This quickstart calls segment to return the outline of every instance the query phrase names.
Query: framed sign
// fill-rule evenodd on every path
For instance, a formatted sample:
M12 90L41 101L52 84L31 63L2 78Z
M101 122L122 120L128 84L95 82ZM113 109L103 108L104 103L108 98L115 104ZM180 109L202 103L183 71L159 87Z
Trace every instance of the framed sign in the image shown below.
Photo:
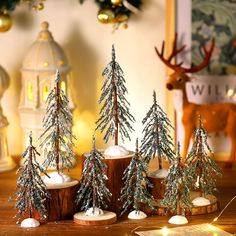
M198 65L203 59L203 46L210 47L212 38L215 38L215 46L209 66L195 74L192 75L191 81L186 84L186 89L188 101L193 103L200 104L225 103L236 103L236 16L236 1L228 0L211 0L207 1L203 0L180 0L182 1L166 0L166 7L167 15L171 18L167 20L166 31L168 32L166 36L166 41L169 53L171 50L174 37L174 33L177 32L179 36L178 41L179 46L186 45L186 50L177 57L177 62L184 61L183 66L188 67L192 64ZM175 139L183 144L184 136L184 131L181 119L182 117L182 92L174 91L174 98L167 97L167 114L175 121L176 135ZM209 143L215 153L216 160L225 161L228 159L230 150L230 140L222 131L215 133L210 133Z

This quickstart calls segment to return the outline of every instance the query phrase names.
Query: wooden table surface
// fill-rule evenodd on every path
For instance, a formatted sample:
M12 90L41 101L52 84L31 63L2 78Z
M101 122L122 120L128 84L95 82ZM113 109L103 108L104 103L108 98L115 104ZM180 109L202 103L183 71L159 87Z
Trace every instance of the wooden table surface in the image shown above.
M40 226L40 227L32 229L23 229L18 225L15 224L16 220L12 218L16 212L14 208L14 202L9 202L8 199L14 192L17 178L15 171L0 173L0 235L12 235L16 236L21 235L60 235L64 236L69 235L82 235L91 236L95 235L100 236L121 236L136 235L133 230L138 227L137 231L141 231L151 229L158 229L164 226L173 227L173 226L167 223L169 217L152 216L142 220L131 220L123 219L112 225L104 226L90 226L88 227L76 225L72 220L56 222L51 222ZM236 193L236 170L228 170L225 171L222 179L218 181L220 190L218 198L219 198L220 203L222 209L227 203ZM236 199L214 225L230 233L235 234L236 232ZM188 217L189 225L204 223L210 223L220 212L212 214L195 216ZM81 172L78 167L71 172L71 177L79 177Z

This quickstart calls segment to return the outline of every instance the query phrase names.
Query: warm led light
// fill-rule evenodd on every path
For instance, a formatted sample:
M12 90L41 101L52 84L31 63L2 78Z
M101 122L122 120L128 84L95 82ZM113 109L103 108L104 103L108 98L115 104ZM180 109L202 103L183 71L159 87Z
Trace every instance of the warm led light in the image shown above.
M167 236L168 234L168 228L166 226L162 228L162 232L163 236Z
M42 94L43 101L45 102L47 99L49 91L49 86L48 85L44 85L43 87Z
M219 229L214 226L210 224L208 224L207 227L207 229L209 232L212 231L212 233L217 233Z
M43 65L44 68L48 68L49 64L48 62L44 62Z
M75 150L78 154L83 154L81 153L88 152L91 148L91 138L94 133L94 128L92 124L94 124L96 120L95 121L96 117L91 112L85 111L81 113L75 112L74 113L73 121L74 120L73 132L74 134L78 140L76 141L75 142L76 145ZM97 146L101 145L101 143L99 141L98 137L101 137L98 135L100 134L96 135L97 140L96 141ZM99 139L102 140L102 138ZM79 145L79 149L78 147Z
M227 94L230 98L234 93L234 90L233 89L229 89L227 92Z
M27 97L29 101L32 101L33 99L33 88L31 83L28 83L27 88Z
M220 216L221 218L221 216L232 202L236 197L236 194L226 205L220 213L216 218L214 218L212 222L216 222L219 218Z

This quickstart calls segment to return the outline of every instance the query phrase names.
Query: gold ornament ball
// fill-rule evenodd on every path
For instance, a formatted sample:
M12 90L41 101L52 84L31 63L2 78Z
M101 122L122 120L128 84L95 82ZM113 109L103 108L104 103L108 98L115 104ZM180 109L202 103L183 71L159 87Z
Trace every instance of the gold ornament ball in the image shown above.
M114 5L121 5L123 1L124 0L111 0L111 3Z
M0 32L5 32L9 30L11 28L12 24L12 20L11 16L7 13L0 13Z
M128 24L126 23L124 23L123 26L124 29L127 29L128 28Z
M117 23L127 22L128 20L128 16L125 14L120 14L122 15L117 15L115 19L113 20Z
M41 2L40 2L37 7L38 10L43 10L44 8L44 4Z
M110 9L101 9L98 13L97 17L100 22L106 24L106 23L110 23L115 17L115 13Z

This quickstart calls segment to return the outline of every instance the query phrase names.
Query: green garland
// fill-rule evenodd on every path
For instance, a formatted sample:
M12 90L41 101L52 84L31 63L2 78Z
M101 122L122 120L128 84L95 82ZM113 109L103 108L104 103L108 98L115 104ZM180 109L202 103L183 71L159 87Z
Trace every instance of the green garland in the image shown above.
M96 4L98 5L100 9L113 9L114 12L116 16L119 15L124 14L128 16L129 17L132 12L123 5L123 4L116 6L110 1L112 0L95 0ZM127 0L128 4L129 3L138 9L140 9L142 4L142 0ZM80 0L81 5L85 0Z
M100 9L110 9L112 8L116 16L117 15L124 14L128 16L129 17L132 12L128 9L122 4L117 6L114 6L114 4L112 4L111 0L95 0L96 4L98 5ZM6 10L9 11L13 11L18 3L20 3L20 0L1 0L0 3L0 10L2 11ZM140 9L142 2L142 0L128 0L129 3L138 9ZM79 0L81 4L86 0Z
M18 3L21 1L19 0L0 0L0 11L5 11L5 10L9 11L13 11Z
M115 15L119 15L124 14L128 16L129 17L132 12L128 9L122 4L119 6L115 6L114 8L114 6L111 1L112 0L104 0L106 1L99 0L95 0L95 1L100 8L101 9L109 8L110 9L112 8L115 14ZM140 0L129 0L128 2L135 7L139 9L140 9L142 1Z

